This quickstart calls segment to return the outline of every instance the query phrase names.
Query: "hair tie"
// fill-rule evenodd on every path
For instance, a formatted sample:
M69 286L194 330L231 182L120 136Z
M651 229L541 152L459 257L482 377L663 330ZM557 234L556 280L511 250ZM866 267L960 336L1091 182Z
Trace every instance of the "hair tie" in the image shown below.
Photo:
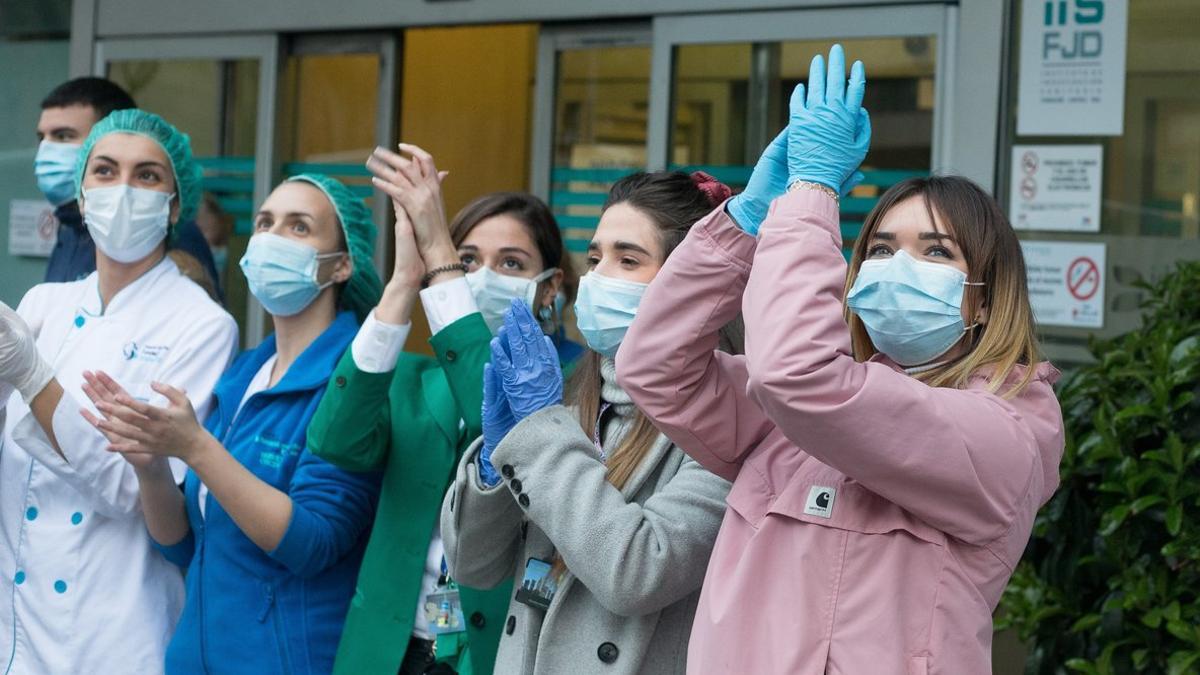
M693 183L707 198L712 207L716 207L727 199L732 195L732 190L727 186L708 173L701 171L695 171L689 175Z

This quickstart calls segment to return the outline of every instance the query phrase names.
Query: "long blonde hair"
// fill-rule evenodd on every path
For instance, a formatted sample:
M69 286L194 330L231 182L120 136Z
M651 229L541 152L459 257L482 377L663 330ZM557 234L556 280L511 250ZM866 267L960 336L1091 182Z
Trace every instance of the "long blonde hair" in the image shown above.
M983 286L967 286L963 299L971 315L986 306L988 321L969 333L970 348L963 356L941 366L915 375L920 380L934 387L964 388L973 375L992 368L987 389L997 394L1017 366L1026 366L1023 377L1001 394L1007 398L1015 397L1032 381L1039 356L1035 322L1029 299L1025 265L1020 244L1011 225L996 201L974 182L958 176L933 176L903 180L885 192L866 219L853 251L845 288L847 295L863 262L867 258L872 237L885 215L897 204L912 197L921 197L931 220L945 224L952 229L969 271L969 282L982 282ZM850 329L855 360L865 361L877 353L862 321L846 307L845 314Z

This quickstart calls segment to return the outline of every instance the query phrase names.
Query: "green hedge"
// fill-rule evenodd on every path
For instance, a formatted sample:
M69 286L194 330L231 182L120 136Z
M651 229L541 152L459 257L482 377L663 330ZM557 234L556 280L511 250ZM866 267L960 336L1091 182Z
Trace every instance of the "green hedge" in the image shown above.
M1200 398L1200 263L1183 263L1159 282L1142 285L1144 327L1117 339L1093 342L1089 347L1097 362L1069 373L1058 385L1067 434L1059 491L1039 515L1028 550L1004 596L999 627L1013 626L1031 649L1025 671L1035 675L1077 672L1100 674L1200 672Z

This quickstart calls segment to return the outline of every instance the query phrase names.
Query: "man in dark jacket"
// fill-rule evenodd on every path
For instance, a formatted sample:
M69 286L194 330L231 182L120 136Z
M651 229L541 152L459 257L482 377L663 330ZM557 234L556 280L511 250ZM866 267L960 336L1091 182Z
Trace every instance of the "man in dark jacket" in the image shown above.
M94 125L114 110L135 108L136 104L129 94L113 82L98 77L84 77L71 80L56 87L41 103L42 110L37 128L39 147L34 166L39 188L54 207L59 226L57 241L49 259L45 280L50 283L74 281L85 277L95 270L95 247L79 210L74 189L75 162L80 147ZM190 221L177 225L175 237L169 246L193 256L207 272L215 287L219 281L209 246L194 222Z

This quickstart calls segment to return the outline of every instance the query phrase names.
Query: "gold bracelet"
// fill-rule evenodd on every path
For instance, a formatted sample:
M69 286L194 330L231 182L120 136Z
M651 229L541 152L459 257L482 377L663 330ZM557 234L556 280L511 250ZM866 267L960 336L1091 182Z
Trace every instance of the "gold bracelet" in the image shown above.
M812 190L822 192L826 194L830 197L840 206L840 195L834 190L825 185L805 180L798 180L788 185L788 191L805 190Z

